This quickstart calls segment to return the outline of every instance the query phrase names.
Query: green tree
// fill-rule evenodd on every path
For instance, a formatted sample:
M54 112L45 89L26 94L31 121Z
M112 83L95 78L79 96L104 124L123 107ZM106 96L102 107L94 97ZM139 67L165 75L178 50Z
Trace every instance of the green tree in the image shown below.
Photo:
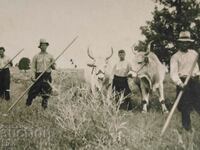
M19 62L18 67L20 70L24 70L25 72L27 72L25 71L30 69L30 59L25 57L21 58Z
M196 49L200 47L200 20L198 16L200 12L199 3L197 0L154 0L156 4L160 4L159 5L155 7L153 14L153 18L151 21L147 21L145 26L140 27L141 33L146 37L144 41L139 41L139 42L134 48L139 51L143 51L146 49L147 45L150 41L153 41L152 48L152 50L158 57L162 62L166 62L168 65L172 55L177 51L177 40L179 36L180 31L186 30L191 32L191 36L195 41L193 45L192 44L192 48Z

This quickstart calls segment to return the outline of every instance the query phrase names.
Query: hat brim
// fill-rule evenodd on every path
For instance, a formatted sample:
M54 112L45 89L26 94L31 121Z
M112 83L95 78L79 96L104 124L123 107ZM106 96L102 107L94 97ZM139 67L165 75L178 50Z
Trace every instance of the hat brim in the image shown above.
M49 45L48 41L47 43L40 43L40 45L37 47L40 48L41 46L41 44L47 44L45 45L49 46Z
M194 40L192 39L178 39L178 41L183 42L194 42Z

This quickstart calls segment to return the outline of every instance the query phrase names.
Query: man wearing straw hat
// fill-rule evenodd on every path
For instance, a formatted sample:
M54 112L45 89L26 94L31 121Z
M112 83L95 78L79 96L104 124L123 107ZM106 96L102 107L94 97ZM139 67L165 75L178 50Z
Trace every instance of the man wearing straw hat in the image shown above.
M6 100L10 100L10 72L9 67L12 66L12 63L8 57L4 54L5 50L5 48L4 47L0 47L0 97Z
M181 113L182 119L182 127L188 131L191 130L191 124L190 113L194 108L200 115L200 87L199 74L200 76L199 67L197 63L196 66L195 66L190 79L186 87L184 87L184 82L189 74L190 71L192 67L196 57L198 54L195 50L191 49L191 45L194 40L192 39L189 31L183 31L179 33L178 45L178 49L179 49L172 57L170 63L170 69L171 67L170 74L171 78L173 81L177 86L177 91L176 89L177 95L181 90L185 90L182 92L184 92L178 104L178 109Z
M33 100L36 96L41 95L43 99L42 102L42 106L45 110L46 109L48 104L48 100L50 96L52 89L49 83L51 83L52 80L51 75L51 70L56 68L54 63L50 68L47 68L54 60L53 56L48 53L47 52L46 50L49 45L49 43L44 39L40 39L40 43L38 47L39 48L41 49L41 52L33 57L32 64L32 69L35 75L35 78L36 80L39 75L40 77L40 74L46 70L46 71L35 83L30 89L28 93L28 97L26 103L27 107L31 105Z

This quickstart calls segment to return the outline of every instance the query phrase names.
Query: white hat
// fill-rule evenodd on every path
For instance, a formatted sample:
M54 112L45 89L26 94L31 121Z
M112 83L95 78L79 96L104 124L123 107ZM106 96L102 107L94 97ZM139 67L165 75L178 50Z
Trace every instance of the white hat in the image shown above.
M47 44L48 47L49 45L49 43L45 40L47 39L40 39L39 44L38 48L39 47L40 49L41 44Z
M179 35L179 37L178 41L187 42L187 41L190 42L195 42L193 41L195 40L191 39L191 35L189 31L181 31Z

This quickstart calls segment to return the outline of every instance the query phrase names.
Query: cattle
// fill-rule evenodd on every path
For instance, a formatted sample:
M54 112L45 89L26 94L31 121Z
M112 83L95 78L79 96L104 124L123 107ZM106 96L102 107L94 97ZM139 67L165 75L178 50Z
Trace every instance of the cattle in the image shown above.
M165 76L166 69L164 65L160 62L158 58L154 53L150 51L151 43L153 42L150 42L147 48L147 51L145 52L139 52L132 49L134 56L135 56L133 60L132 69L129 73L131 76L136 77L137 84L139 87L141 93L142 99L142 112L145 113L147 112L147 107L149 103L149 96L151 92L151 91L155 91L157 90L159 94L159 100L161 104L162 110L164 113L168 113L168 110L165 104L164 91L163 83Z
M89 47L87 50L87 55L88 53L89 58L91 58L93 62L86 65L89 66L91 69L91 74L90 72L91 77L90 82L91 86L91 90L94 95L99 91L103 91L104 89L108 89L109 86L110 88L110 83L111 69L109 62L109 60L112 56L113 54L113 50L111 47L111 54L107 57L106 58L100 57L96 57L94 58L90 53Z

